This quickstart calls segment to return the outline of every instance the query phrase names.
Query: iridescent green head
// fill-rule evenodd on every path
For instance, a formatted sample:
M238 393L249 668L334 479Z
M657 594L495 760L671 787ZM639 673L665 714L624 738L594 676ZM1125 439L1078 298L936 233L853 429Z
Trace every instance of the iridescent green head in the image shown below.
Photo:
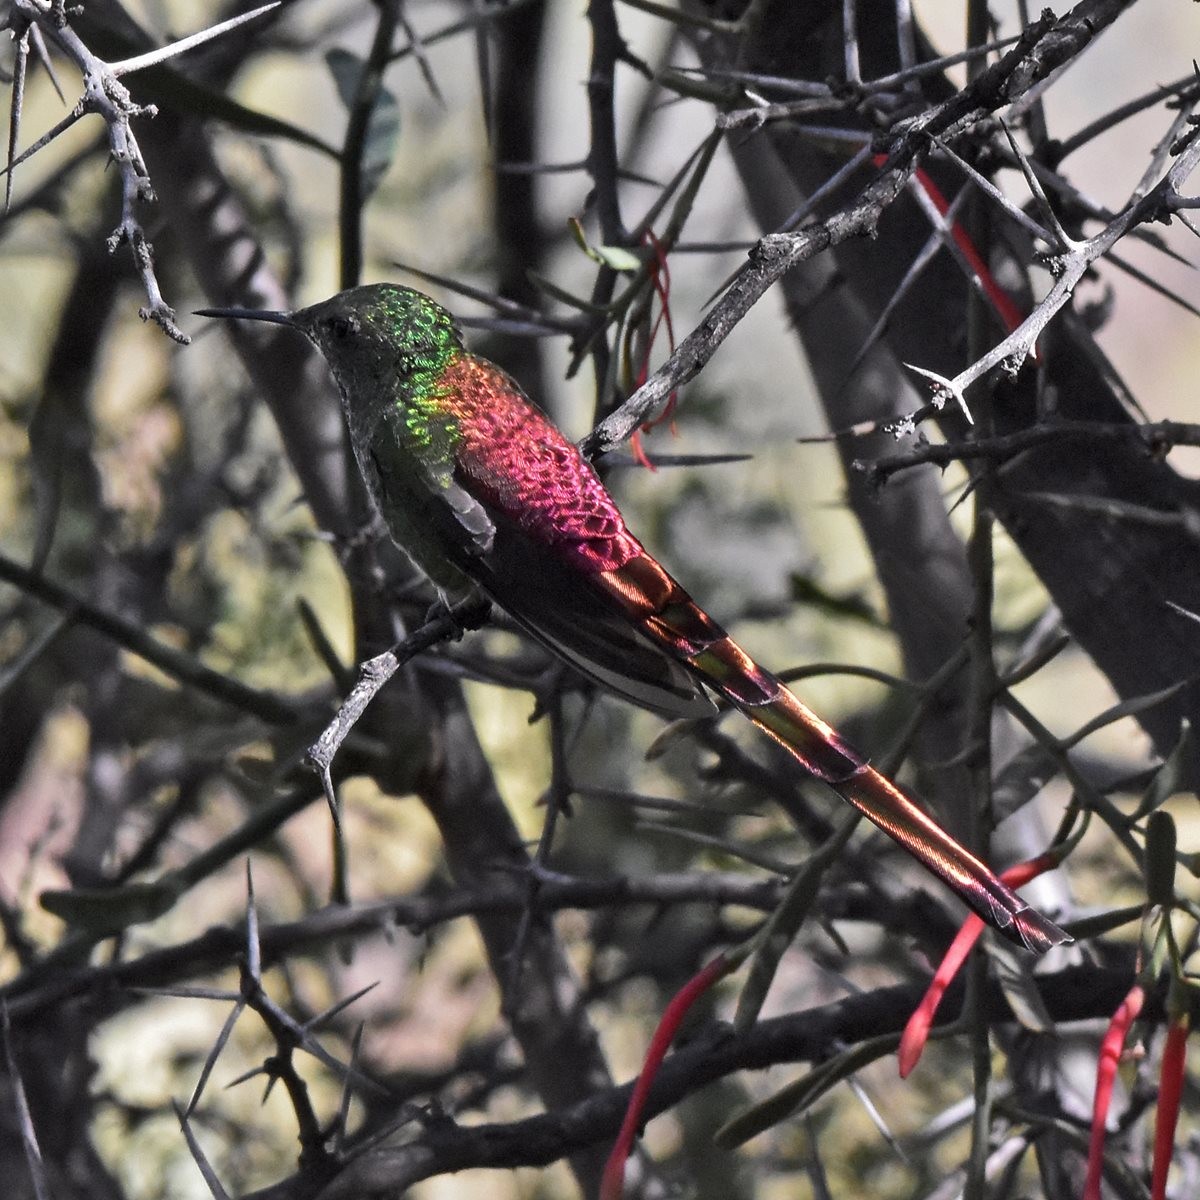
M326 357L348 408L374 407L385 397L393 402L405 395L423 396L434 386L438 376L463 346L460 334L447 310L422 292L395 284L372 284L349 289L319 303L288 313L242 309L200 309L201 315L257 320L287 325L305 334Z
M415 290L392 284L372 284L348 290L327 300L290 314L290 323L307 335L327 359L344 395L369 394L383 383L419 392L430 386L463 344L459 333L448 311L427 296Z

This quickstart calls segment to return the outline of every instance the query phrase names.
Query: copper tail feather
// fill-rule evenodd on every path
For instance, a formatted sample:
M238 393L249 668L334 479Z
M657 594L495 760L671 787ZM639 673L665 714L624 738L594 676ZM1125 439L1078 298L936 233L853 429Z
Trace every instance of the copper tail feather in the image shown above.
M688 664L699 677L741 711L754 724L790 752L810 773L824 782L952 888L979 917L1017 943L1038 954L1072 939L1068 935L1014 893L983 863L962 846L771 674L760 667L707 616L656 561L644 554L600 578L650 638Z

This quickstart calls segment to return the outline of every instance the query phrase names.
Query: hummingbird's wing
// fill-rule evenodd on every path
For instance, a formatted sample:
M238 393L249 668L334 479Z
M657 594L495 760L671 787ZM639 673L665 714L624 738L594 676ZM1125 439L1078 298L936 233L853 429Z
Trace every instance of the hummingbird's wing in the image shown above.
M495 531L488 553L462 558L457 565L523 628L561 658L608 691L665 716L695 718L711 716L717 710L692 674L678 661L644 635L607 597L593 589L586 578L564 561L554 547L534 541L503 512L488 509Z
M394 539L445 594L461 592L467 579L475 583L533 637L594 682L644 708L674 717L710 716L716 709L690 671L644 635L604 596L592 589L553 548L519 523L491 487L481 498L477 479L467 470L414 454L402 421L389 416L374 429L368 460L371 490Z

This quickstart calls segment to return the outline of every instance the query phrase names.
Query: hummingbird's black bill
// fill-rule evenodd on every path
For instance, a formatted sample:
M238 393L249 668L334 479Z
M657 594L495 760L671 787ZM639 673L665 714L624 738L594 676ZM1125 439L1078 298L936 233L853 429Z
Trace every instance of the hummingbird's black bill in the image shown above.
M294 321L289 313L267 310L262 310L234 307L226 308L207 308L193 311L193 315L231 319L241 319L254 320L294 327Z

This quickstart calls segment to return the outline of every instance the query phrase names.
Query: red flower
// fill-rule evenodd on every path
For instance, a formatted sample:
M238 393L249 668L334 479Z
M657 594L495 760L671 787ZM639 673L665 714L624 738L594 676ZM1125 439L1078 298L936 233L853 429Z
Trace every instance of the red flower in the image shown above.
M1160 1077L1152 1169L1151 1200L1165 1200L1167 1177L1171 1161L1176 1126L1180 1107L1186 1056L1186 1046L1190 1022L1187 1010L1171 1019L1164 1049Z
M598 1200L620 1200L623 1192L625 1163L637 1135L645 1102L664 1057L686 1014L694 1002L718 980L736 966L739 960L731 960L724 955L719 955L686 983L668 1004L652 1037L641 1072L635 1084L620 1131L605 1167Z
M659 312L651 327L636 382L638 388L645 383L649 375L650 354L661 326L666 326L669 352L674 352L676 345L670 306L670 272L666 252L653 231L648 229L643 240L652 250L654 257L649 269L649 277L659 302ZM631 449L636 460L653 472L657 469L645 453L641 437L663 422L672 418L678 395L672 390L662 412L656 417L644 423L631 437Z
M898 1051L899 1072L904 1079L916 1065L923 1051L936 1013L945 992L961 968L984 928L984 922L972 913L964 922L939 966L923 998L905 1026ZM1001 873L1000 878L1011 887L1019 887L1041 874L1058 866L1061 860L1059 851L1050 850L1026 862L1013 865Z
M1100 1183L1108 1112L1115 1076L1125 1045L1130 1027L1140 1012L1145 999L1145 992L1140 984L1135 984L1118 1007L1111 1020L1102 1043L1098 1062L1087 1170L1083 1200L1100 1200Z
M1007 332L1011 333L1022 323L1025 315L1006 290L1002 287L986 264L963 225L956 220L951 223L950 233L964 260L975 275L983 291L999 316ZM930 175L922 168L918 167L914 173L915 180L940 215L945 217L951 206ZM873 159L875 166L883 166L887 159L884 154L876 154Z

